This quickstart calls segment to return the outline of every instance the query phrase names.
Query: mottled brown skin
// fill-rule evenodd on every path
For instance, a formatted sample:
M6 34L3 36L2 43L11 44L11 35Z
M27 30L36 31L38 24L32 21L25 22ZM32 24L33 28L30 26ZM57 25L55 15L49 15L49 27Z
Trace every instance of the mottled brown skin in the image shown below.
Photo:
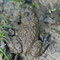
M32 46L30 51L32 56L35 57L37 57L41 55L42 45L41 41L38 40L35 42L34 43Z
M29 9L30 13L28 11L29 15L27 16L25 16L25 12L26 14L27 12L25 9L24 16L22 16L21 25L19 27L18 34L23 44L23 53L26 53L30 50L33 43L38 40L39 30L38 21L36 17L34 16L32 11L30 10Z

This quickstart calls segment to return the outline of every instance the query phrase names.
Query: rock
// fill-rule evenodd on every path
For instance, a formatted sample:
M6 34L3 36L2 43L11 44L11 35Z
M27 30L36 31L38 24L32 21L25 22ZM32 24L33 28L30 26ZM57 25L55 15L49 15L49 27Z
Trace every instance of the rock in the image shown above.
M50 25L55 23L56 21L49 17L45 18L44 22L50 24Z
M14 30L10 29L8 31L8 35L10 36L14 36L15 33Z
M14 10L14 7L12 6L10 6L10 10Z

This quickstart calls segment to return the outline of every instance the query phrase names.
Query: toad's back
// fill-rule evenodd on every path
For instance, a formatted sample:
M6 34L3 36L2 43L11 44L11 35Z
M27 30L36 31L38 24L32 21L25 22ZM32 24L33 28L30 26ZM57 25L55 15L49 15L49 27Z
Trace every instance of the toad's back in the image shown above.
M23 44L23 53L25 53L30 50L31 47L33 43L37 40L38 40L39 28L38 23L38 19L36 18L31 10L27 10L24 12L24 16L22 16L21 24L18 31L18 34Z

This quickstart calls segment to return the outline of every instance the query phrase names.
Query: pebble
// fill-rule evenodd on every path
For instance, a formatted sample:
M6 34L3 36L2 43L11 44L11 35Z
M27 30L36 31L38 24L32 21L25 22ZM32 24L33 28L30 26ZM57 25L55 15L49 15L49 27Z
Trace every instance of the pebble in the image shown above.
M56 21L49 17L46 17L44 21L45 23L52 24L56 23Z
M14 7L12 6L10 6L10 10L14 10Z
M14 31L11 29L9 29L9 34L10 36L14 35Z

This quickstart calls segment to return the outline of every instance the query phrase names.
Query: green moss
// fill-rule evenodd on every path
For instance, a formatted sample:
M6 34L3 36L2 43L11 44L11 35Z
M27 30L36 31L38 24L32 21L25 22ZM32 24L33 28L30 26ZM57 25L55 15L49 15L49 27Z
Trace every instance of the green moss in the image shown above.
M0 32L0 40L2 38L6 38L7 36L6 35L6 31L4 30Z
M56 8L52 9L49 9L48 12L51 13L56 11Z
M39 4L35 3L33 3L33 7L34 6L39 8Z

